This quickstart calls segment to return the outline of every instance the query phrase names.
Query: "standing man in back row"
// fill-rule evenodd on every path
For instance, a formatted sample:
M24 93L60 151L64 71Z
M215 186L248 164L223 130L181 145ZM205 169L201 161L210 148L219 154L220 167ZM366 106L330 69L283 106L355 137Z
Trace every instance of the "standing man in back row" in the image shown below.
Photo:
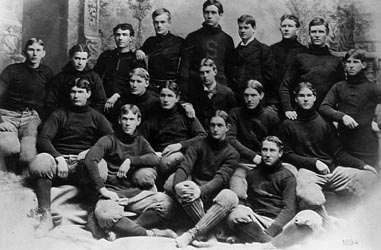
M182 93L187 97L197 89L202 89L199 76L199 67L201 59L206 58L212 59L215 63L217 67L216 81L223 85L227 85L230 77L231 67L230 58L231 60L234 48L233 39L221 29L219 22L224 12L223 9L223 5L217 0L207 0L203 5L203 13L204 21L202 28L189 34L185 39L184 48L182 52L181 62L179 72L179 80L181 87Z
M164 8L160 8L155 10L152 14L153 24L156 35L148 38L140 49L136 51L136 55L137 59L142 60L147 56L148 58L148 70L150 77L150 86L147 88L152 91L155 95L159 96L159 90L168 80L177 81L181 50L184 39L178 36L173 35L170 31L171 19L171 15L170 11Z

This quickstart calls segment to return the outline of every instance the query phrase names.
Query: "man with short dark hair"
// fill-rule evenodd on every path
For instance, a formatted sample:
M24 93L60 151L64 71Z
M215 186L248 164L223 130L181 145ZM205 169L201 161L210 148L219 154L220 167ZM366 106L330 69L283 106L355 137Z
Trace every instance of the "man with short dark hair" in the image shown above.
M326 44L329 32L329 26L327 22L320 18L314 18L309 24L309 34L311 41L309 47L305 53L298 54L290 65L284 77L279 89L279 93L282 104L283 111L288 119L297 119L297 113L294 109L292 100L293 100L292 91L299 82L306 81L312 83L317 92L315 107L318 109L321 103L331 87L337 82L345 79L344 70L341 59L331 54Z
M40 63L46 54L44 42L40 39L32 38L25 43L24 54L26 58L25 62L12 64L5 68L0 76L0 170L13 169L9 166L5 166L4 157L14 156L19 154L20 169L16 169L17 173L27 172L29 163L36 155L36 146L37 128L44 117L43 106L49 80L53 77L52 69Z
M179 82L181 86L182 93L187 97L196 90L202 88L199 77L199 64L202 58L210 58L215 62L217 69L217 73L216 78L219 83L223 85L228 85L229 83L231 72L231 60L234 47L233 39L221 29L219 22L223 15L224 11L221 2L214 0L206 0L203 5L203 13L204 21L202 28L189 34L185 40L181 58L179 73Z
M88 106L87 102L91 95L90 84L87 79L82 78L70 84L70 94L71 105L58 109L51 114L44 124L38 138L37 144L39 153L30 163L30 172L34 182L34 189L37 195L39 212L42 216L41 221L36 233L40 237L44 236L53 228L51 212L51 189L52 185L73 184L80 187L81 191L92 191L87 189L89 182L86 171L83 165L83 161L90 147L102 136L113 133L112 129L106 118L101 114ZM103 169L100 163L100 171L103 177L107 173L103 162Z
M148 71L150 75L150 87L154 94L158 95L159 89L167 80L177 81L181 50L184 39L178 36L173 35L170 31L171 19L171 14L169 10L164 8L160 8L155 10L152 14L153 25L155 30L156 35L148 38L140 49L136 51L137 59L144 59L147 55L148 59Z

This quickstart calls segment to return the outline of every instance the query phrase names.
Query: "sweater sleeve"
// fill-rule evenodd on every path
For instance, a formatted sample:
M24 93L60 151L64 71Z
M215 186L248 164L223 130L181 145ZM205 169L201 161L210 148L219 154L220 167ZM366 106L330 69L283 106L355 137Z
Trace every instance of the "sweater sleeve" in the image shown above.
M105 186L100 176L98 169L98 164L101 159L109 152L113 152L113 143L110 137L108 136L104 136L97 141L93 147L91 147L85 158L84 163L85 166L88 171L90 179L95 186L96 189L98 190Z
M184 157L184 159L178 167L174 177L173 186L174 187L179 183L186 181L189 176L191 176L194 166L199 156L198 155L199 150L200 152L199 143L195 143L195 144L190 145L186 151Z
M137 138L140 149L139 155L134 156L130 157L129 158L131 162L131 166L134 168L147 167L154 167L158 165L159 163L159 159L150 145L144 137L140 136Z
M233 71L234 65L232 60L231 59L234 55L234 42L232 38L230 37L229 36L226 49L225 62L225 74L227 79L228 85L229 86L231 86L233 77Z
M10 66L8 66L8 67L4 69L0 76L0 103L2 104L4 101L5 93L8 86L12 80L12 71ZM1 120L1 116L0 118Z
M292 173L289 177L282 179L282 199L283 207L280 212L274 220L272 224L264 231L272 237L274 237L280 233L285 225L295 216L296 210L296 180Z
M106 96L105 91L103 87L102 81L98 74L96 72L92 72L92 80L93 84L91 96L91 107L92 107L96 110L101 113L103 113L105 102L106 104Z
M192 56L194 49L194 42L191 35L188 35L185 40L182 48L181 55L181 59L179 67L179 78L180 88L183 95L185 99L188 99L189 97L188 87L189 83L189 77L191 64Z
M60 105L61 104L61 100L59 100L59 96L60 91L59 86L60 84L58 75L54 77L53 77L49 83L49 85L45 100L45 107L46 115L48 116L54 112Z
M214 177L208 182L200 186L201 194L201 196L205 196L208 197L209 195L214 193L223 188L223 187L228 185L230 178L233 174L238 164L239 160L239 154L233 149L225 152L224 156L225 160L217 171Z
M182 146L183 150L184 149L188 148L191 144L198 140L206 137L207 135L207 133L206 132L197 118L192 118L194 119L189 119L190 127L189 129L192 137L186 140L179 142Z
M96 126L98 130L98 134L99 138L106 135L114 133L110 123L102 114L98 113L97 114L97 124Z
M340 83L336 83L329 91L323 101L319 109L320 113L325 117L333 121L341 122L343 117L345 113L338 111L337 108L338 100L339 96L338 89L338 84Z
M279 90L279 94L283 109L284 112L293 110L291 102L292 102L292 95L293 87L295 83L297 80L299 72L299 68L298 57L295 57L293 61L290 65L280 85Z
M55 158L61 155L61 153L56 150L52 142L57 134L64 120L63 117L65 115L63 110L60 109L52 113L49 117L44 124L37 141L37 147L39 152L43 152L48 153L54 157Z

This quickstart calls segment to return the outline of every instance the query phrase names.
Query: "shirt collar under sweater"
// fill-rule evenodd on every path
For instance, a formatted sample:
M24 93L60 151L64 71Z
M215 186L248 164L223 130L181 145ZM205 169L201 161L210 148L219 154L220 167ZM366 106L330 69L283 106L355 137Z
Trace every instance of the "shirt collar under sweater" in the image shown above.
M209 33L218 33L222 31L222 29L220 25L219 25L215 27L208 25L204 22L203 24L202 22L203 29Z
M310 44L307 51L308 54L319 55L329 55L331 54L328 47L326 46L316 46L312 44Z
M211 137L213 136L208 135L206 139L207 143L211 146L211 148L215 149L220 150L228 146L228 140L227 142L226 138L223 140L217 140L213 138Z
M278 171L282 168L282 162L279 160L274 163L274 164L270 166L266 165L262 162L258 167L262 172L266 174L270 174L274 173Z
M302 121L309 121L315 119L318 115L314 108L310 109L311 110L306 110L299 108L296 109L297 115L297 120Z
M137 131L135 131L133 135L126 134L122 129L121 127L118 127L115 132L115 135L122 143L127 144L132 144L135 140L137 136Z
M347 78L347 82L350 84L354 85L358 85L363 83L369 81L365 74L364 70L357 74L358 75L352 76L348 75Z

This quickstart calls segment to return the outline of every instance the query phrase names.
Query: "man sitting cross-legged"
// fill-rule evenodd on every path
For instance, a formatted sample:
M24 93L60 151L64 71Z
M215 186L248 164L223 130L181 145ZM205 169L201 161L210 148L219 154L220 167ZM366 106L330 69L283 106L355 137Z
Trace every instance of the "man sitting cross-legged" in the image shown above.
M54 111L49 117L45 123L42 129L37 142L37 147L40 153L33 159L30 165L30 171L35 183L35 190L38 200L39 211L42 215L41 223L37 231L37 236L44 236L53 227L50 210L51 204L51 190L52 184L56 185L71 184L81 187L81 190L85 190L89 183L89 179L82 163L89 148L102 136L112 133L112 129L106 118L101 114L88 106L87 102L91 94L89 81L80 77L79 79L71 83L70 93L71 105Z
M158 165L159 160L154 151L145 138L138 134L136 130L141 121L141 114L139 109L135 105L127 104L121 107L119 119L119 127L113 135L108 135L101 138L90 150L86 156L85 163L92 181L101 195L101 199L96 203L94 214L99 226L108 233L109 240L113 240L115 236L119 237L134 236L160 236L172 238L177 237L176 233L171 230L147 229L161 224L166 220L168 220L174 203L172 199L163 193L144 190L133 182L134 172L141 168L154 168ZM108 174L105 184L101 178L97 166L102 158L107 162ZM136 213L139 215L136 220L132 220L124 216L124 210Z

